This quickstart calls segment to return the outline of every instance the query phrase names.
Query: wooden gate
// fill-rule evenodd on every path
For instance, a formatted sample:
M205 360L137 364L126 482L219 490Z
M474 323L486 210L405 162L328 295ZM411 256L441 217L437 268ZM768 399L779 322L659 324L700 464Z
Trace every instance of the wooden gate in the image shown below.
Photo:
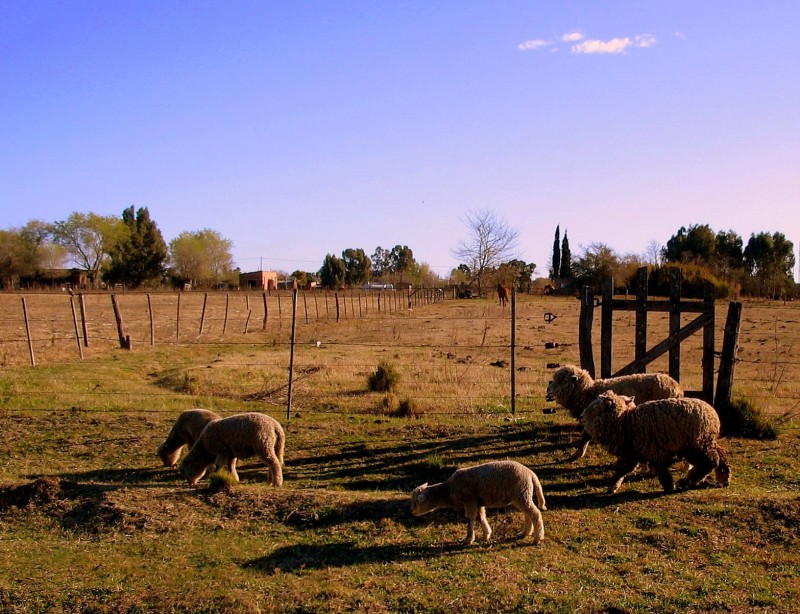
M644 267L637 271L637 293L634 299L613 297L613 283L610 279L602 288L602 302L595 299L593 289L589 287L582 288L579 336L581 366L595 377L595 367L592 343L592 329L595 307L601 306L601 331L600 378L606 378L635 373L644 373L647 365L669 351L669 375L680 382L681 366L681 343L690 336L703 331L702 363L702 389L698 391L686 391L687 396L700 397L718 408L729 403L736 357L741 314L741 303L732 302L729 307L720 362L720 367L715 397L714 390L715 360L715 303L713 286L706 283L703 300L681 300L681 280L679 270L675 270L671 279L669 299L653 300L648 297L648 269ZM635 311L635 333L634 360L615 372L612 368L613 311ZM647 318L649 312L669 313L669 336L647 349ZM698 314L693 320L681 327L681 313Z

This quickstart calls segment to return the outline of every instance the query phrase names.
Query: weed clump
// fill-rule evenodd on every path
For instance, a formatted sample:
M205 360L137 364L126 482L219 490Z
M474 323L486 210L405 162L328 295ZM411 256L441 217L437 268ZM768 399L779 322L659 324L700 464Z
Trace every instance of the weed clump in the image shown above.
M208 491L214 493L222 491L229 491L235 488L238 484L230 472L222 470L218 470L211 473L209 477Z
M740 437L759 440L773 440L777 439L779 432L778 428L764 416L760 408L756 406L749 399L735 399L719 409L723 433L727 436Z
M381 361L375 371L368 377L368 387L371 392L390 392L396 390L399 383L400 378L399 374L393 365L385 361Z
M396 413L397 416L404 418L418 418L422 416L423 412L416 402L410 398L405 398L399 402Z

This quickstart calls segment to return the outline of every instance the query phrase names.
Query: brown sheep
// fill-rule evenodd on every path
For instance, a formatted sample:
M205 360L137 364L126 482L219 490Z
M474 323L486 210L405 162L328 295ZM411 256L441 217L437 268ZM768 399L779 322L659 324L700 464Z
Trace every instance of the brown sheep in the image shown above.
M568 365L557 369L547 387L546 400L555 401L568 410L571 416L578 421L584 408L602 393L610 390L622 395L634 397L637 403L667 398L680 398L685 395L681 384L667 375L659 373L649 374L638 374L594 380L588 372L576 366ZM583 458L591 440L589 436L584 432L578 449L570 460L577 460Z
M674 487L669 468L678 459L686 459L691 465L688 474L678 485L694 487L715 469L718 485L727 486L730 480L730 468L725 451L719 446L720 421L716 410L703 400L695 398L669 398L634 405L634 399L609 391L602 394L585 408L580 419L584 428L594 441L618 458L614 480L608 491L613 494L620 488L626 476L641 462L648 462L655 472L665 492L672 492Z
M209 467L214 464L218 467L225 466L238 483L239 479L236 469L237 458L260 457L269 467L271 474L271 483L275 486L281 486L283 482L282 468L285 445L285 433L280 424L271 417L261 413L252 412L235 415L210 422L202 432L188 454L180 463L179 470L191 485L195 485L203 476Z
M192 409L183 411L178 417L164 442L158 447L157 452L165 467L171 467L176 465L182 449L184 445L193 446L202 431L209 422L220 419L219 415L208 409Z

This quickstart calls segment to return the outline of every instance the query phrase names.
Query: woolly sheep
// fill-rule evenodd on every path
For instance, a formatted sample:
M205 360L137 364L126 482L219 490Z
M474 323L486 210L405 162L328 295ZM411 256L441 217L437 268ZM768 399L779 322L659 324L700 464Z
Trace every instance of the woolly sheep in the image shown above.
M212 464L227 468L235 480L240 481L236 469L237 458L260 457L269 467L271 474L271 483L275 486L281 486L283 481L282 468L285 444L285 434L280 424L271 417L260 413L253 412L235 415L210 422L202 432L190 451L179 465L179 470L191 485L195 485L203 476Z
M467 535L464 542L467 546L475 541L475 521L479 519L486 542L491 538L492 530L487 521L485 508L512 506L525 513L525 526L520 538L534 534L534 543L538 545L544 538L544 526L540 510L546 510L545 499L539 479L533 471L516 461L493 461L471 467L458 469L444 482L432 485L424 484L414 489L411 499L411 513L417 517L439 508L450 508L463 511L468 521ZM534 504L534 493L539 507Z
M556 370L548 385L546 399L550 401L555 401L568 410L571 416L578 421L584 408L602 393L609 390L621 395L632 396L638 403L667 398L681 398L685 395L682 386L668 375L659 373L649 374L638 374L594 380L588 372L575 366L567 365ZM584 432L578 449L570 460L577 460L583 458L590 442L590 437Z
M730 468L725 451L717 443L720 431L720 422L716 410L703 400L695 398L673 398L651 401L635 405L633 399L609 391L602 394L585 408L580 419L583 426L592 439L618 458L614 480L608 492L614 493L619 489L626 475L634 469L638 462L648 462L655 472L665 492L673 492L673 480L668 468L678 459L686 459L691 465L686 477L678 485L694 487L714 469L719 486L728 486L730 479Z
M208 409L193 409L184 411L177 418L164 442L158 448L157 452L165 467L171 467L176 465L184 445L192 446L208 423L214 420L221 419L219 415Z

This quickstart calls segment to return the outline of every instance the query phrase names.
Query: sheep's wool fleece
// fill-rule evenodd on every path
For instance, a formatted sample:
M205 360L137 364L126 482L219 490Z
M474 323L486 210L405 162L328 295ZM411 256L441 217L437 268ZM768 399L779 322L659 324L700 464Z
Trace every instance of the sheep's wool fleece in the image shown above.
M627 409L625 400L613 393L606 393L586 407L582 415L582 423L587 433L611 453L619 456L632 451L651 461L667 461L687 449L708 447L719 437L720 423L716 410L703 400L694 398L664 399L643 403L632 409Z

